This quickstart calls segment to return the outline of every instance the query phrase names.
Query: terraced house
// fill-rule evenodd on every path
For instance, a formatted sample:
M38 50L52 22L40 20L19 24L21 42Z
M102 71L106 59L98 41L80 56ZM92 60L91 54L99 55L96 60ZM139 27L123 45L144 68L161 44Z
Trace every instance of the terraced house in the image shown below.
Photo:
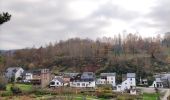
M81 74L79 74L75 77L70 80L70 87L76 87L81 88L86 87L91 88L95 88L95 74L92 72L84 72Z
M99 78L97 79L96 84L109 84L113 86L114 88L116 85L116 80L115 82L116 78L116 73L101 73Z

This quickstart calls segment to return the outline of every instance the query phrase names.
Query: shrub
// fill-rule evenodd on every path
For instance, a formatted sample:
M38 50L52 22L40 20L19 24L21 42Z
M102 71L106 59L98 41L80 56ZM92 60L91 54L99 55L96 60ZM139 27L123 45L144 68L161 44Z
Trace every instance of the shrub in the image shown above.
M12 96L12 93L10 92L3 92L1 95L1 97Z
M117 96L112 94L113 93L108 93L101 92L97 93L96 97L97 96L98 98L102 98L106 99L115 98Z
M43 95L52 94L48 91L42 90L36 90L32 92L36 95Z
M108 92L106 93L111 93L112 91L112 86L108 84L106 85L98 85L97 89L104 92L104 93Z
M104 93L106 94L101 94L96 97L107 99L113 98L112 94L110 93Z
M0 90L6 90L6 84L4 83L0 83Z
M22 93L21 89L15 86L13 86L10 88L13 94L17 94Z
M6 88L7 80L4 78L6 77L0 76L0 90L5 90Z
M14 83L15 81L15 77L13 75L10 80L11 83Z
M16 80L18 81L16 82L19 82L23 79L20 77L19 76Z

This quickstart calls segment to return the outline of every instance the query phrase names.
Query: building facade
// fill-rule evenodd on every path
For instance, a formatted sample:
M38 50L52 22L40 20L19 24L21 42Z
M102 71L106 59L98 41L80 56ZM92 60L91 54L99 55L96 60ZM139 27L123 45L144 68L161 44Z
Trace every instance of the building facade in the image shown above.
M17 81L17 78L20 78L18 77L22 78L22 75L24 71L24 69L20 67L10 67L6 69L5 76L8 80L9 81L12 79L10 78L14 78L14 81Z
M111 84L113 87L116 86L116 73L101 73L100 76L101 77L97 79L96 84Z
M76 77L71 79L70 82L70 87L74 87L83 88L81 87L88 88L95 88L95 76L93 72L83 72L82 74L78 74Z
M126 78L121 84L117 85L117 91L123 91L133 89L131 88L136 87L136 74L134 73L127 73L126 76Z

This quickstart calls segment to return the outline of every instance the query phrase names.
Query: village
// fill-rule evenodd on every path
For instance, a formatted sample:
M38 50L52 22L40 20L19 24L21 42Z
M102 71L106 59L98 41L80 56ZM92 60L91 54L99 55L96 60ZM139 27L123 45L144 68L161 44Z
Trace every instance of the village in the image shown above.
M77 90L84 90L88 91L94 90L96 93L98 87L106 86L110 86L111 87L111 91L117 93L133 95L140 95L141 93L148 92L150 91L154 93L163 90L164 94L165 95L169 93L170 79L170 73L165 73L157 74L153 76L154 79L151 86L148 86L148 81L149 80L140 78L139 80L140 80L139 84L137 84L136 80L136 73L131 73L123 74L121 83L117 83L116 80L116 74L115 72L109 73L100 73L100 75L95 75L95 73L91 72L74 73L64 72L59 72L58 74L54 74L48 69L25 70L22 67L9 67L4 74L4 77L7 79L8 83L15 82L13 83L27 84L31 84L34 86L41 88L41 89L46 88L54 90L60 90L60 88L65 87L75 89L77 94ZM167 100L166 95L162 97L166 98L165 100Z

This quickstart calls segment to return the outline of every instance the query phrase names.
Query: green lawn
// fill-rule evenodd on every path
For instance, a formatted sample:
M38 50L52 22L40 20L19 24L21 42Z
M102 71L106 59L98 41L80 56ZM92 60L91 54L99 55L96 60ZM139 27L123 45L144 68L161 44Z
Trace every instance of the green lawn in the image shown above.
M25 92L30 91L33 89L32 85L24 84L16 84L18 83L14 84L16 86L22 90L23 91L27 91ZM10 91L10 89L12 85L13 84L8 84L6 88L7 91Z
M143 96L143 100L157 100L157 99L159 96L159 94L153 93L154 94L144 93Z

